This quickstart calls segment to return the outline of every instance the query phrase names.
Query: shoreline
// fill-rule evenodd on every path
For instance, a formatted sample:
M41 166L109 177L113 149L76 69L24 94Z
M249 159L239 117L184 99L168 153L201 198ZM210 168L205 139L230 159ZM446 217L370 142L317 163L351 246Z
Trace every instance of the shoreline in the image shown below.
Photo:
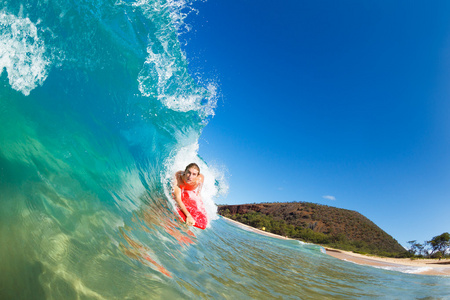
M441 261L434 259L421 259L399 258L382 257L371 255L365 255L333 248L324 247L326 252L328 255L338 259L362 265L372 266L373 267L387 269L406 273L422 275L429 275L450 276L450 259L442 259Z
M263 235L273 237L278 239L289 240L296 240L294 239L288 238L283 236L268 232L255 228L250 226L231 219L223 216L220 216L223 218L231 223L232 223L245 230L257 233Z
M365 255L338 249L322 246L325 250L326 254L335 258L353 263L379 268L382 268L406 273L422 275L427 275L450 276L450 259L442 259L441 261L433 259L416 259L412 260L408 258L396 258L382 257L371 255ZM243 229L259 234L285 240L296 240L279 235L267 232L250 226L222 216L221 217L227 221L234 224Z

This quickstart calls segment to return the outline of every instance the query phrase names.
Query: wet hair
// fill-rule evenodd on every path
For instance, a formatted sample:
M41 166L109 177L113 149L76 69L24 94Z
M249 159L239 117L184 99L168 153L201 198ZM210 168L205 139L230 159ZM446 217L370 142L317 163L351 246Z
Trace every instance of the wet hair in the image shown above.
M200 175L200 170L199 166L195 163L191 163L185 168L185 172L189 171L188 170L188 169L193 168L197 169Z

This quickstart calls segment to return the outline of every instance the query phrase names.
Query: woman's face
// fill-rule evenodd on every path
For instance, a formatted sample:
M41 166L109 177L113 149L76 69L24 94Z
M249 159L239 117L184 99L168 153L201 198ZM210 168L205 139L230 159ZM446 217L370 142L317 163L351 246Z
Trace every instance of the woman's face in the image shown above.
M191 183L195 182L199 174L199 172L196 168L192 167L185 172L185 175L186 183L190 184Z

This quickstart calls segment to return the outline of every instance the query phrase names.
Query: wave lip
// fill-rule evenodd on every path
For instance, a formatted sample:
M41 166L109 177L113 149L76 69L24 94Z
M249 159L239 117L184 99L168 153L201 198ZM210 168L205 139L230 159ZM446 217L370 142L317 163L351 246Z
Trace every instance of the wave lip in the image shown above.
M8 75L9 83L13 89L21 92L27 97L32 90L43 83L47 77L47 72L50 62L45 56L46 49L43 41L38 37L36 25L27 18L21 18L0 11L0 75L5 68Z

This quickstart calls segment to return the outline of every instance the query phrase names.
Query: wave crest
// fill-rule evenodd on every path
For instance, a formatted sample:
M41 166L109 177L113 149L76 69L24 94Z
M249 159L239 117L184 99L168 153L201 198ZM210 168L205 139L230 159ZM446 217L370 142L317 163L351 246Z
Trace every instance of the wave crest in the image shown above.
M43 41L38 37L36 25L31 22L28 18L20 18L4 12L0 12L0 66L1 74L5 68L8 75L9 83L13 89L21 92L27 97L32 90L43 83L47 77L48 69L50 62L45 56L46 49Z

